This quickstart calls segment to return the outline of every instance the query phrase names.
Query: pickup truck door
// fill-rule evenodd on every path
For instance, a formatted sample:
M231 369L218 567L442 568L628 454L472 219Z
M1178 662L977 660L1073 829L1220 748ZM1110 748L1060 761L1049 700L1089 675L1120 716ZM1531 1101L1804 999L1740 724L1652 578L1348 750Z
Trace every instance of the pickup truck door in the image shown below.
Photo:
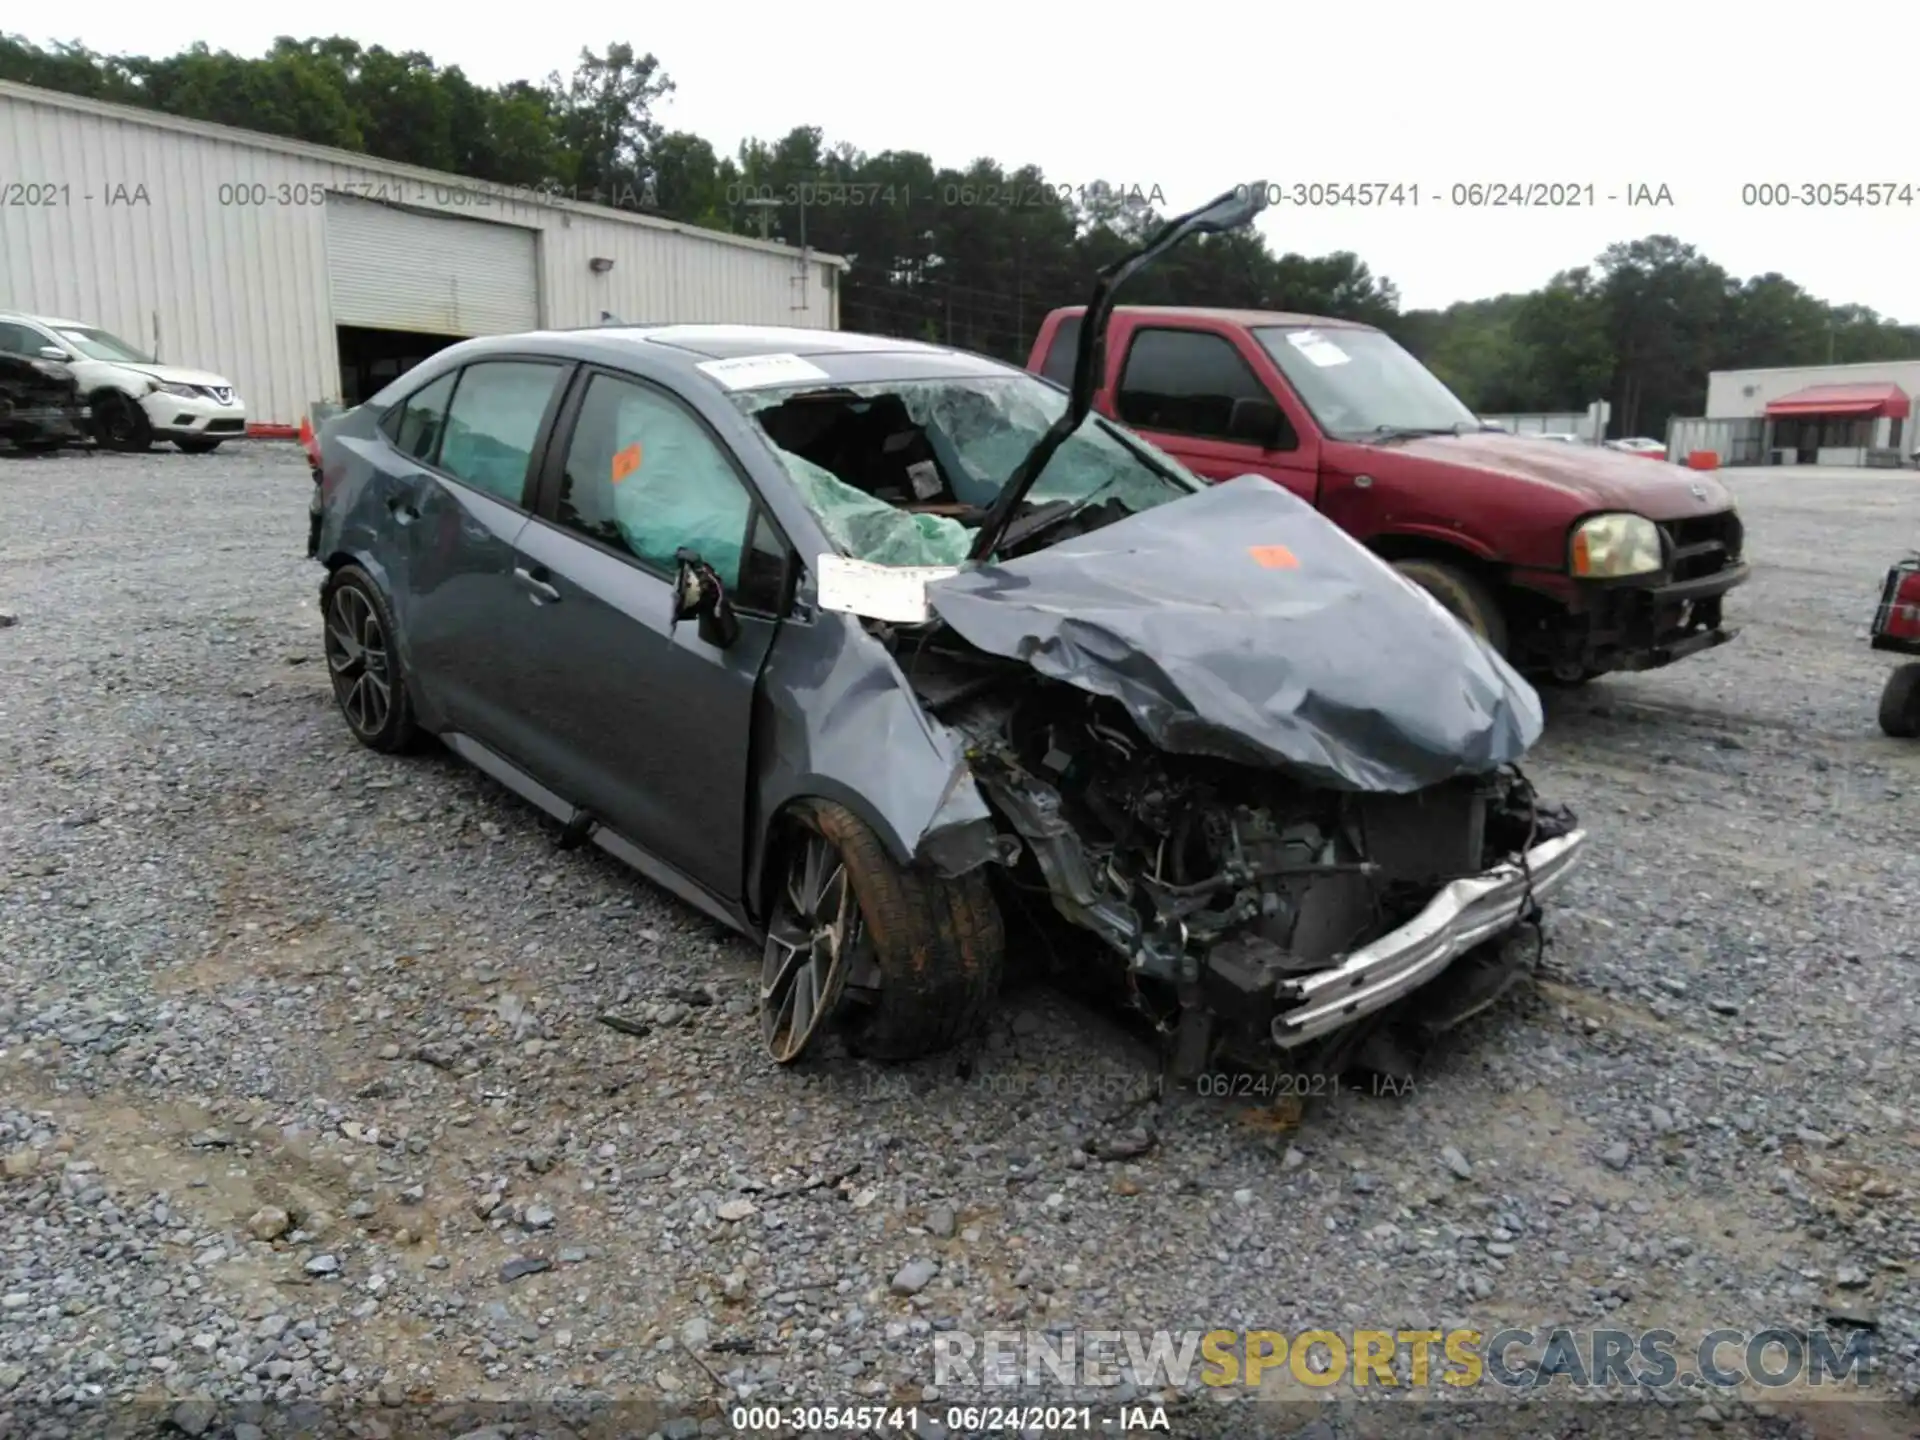
M1172 455L1205 480L1221 481L1255 473L1283 485L1311 505L1318 503L1318 437L1303 409L1280 379L1276 368L1240 326L1195 316L1142 317L1115 317L1108 338L1110 380L1098 407ZM1278 407L1286 422L1275 444L1266 446L1231 437L1230 422L1236 400L1261 400Z

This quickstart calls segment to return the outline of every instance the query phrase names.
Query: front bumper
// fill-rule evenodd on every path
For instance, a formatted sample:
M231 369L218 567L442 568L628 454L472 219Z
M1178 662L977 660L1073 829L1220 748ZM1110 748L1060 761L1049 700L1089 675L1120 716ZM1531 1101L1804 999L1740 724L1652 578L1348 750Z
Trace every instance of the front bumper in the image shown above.
M1737 561L1708 574L1674 580L1575 583L1571 604L1546 626L1537 654L1522 658L1554 668L1591 673L1650 670L1730 642L1739 632L1723 623L1724 596L1750 579L1750 566Z
M140 401L155 434L196 438L244 438L246 431L246 410L237 397L225 404L209 397L189 397L156 391Z
M1348 956L1340 965L1282 983L1280 996L1283 1011L1271 1022L1272 1043L1284 1050L1293 1050L1381 1011L1440 976L1459 956L1525 920L1531 903L1558 886L1572 870L1587 841L1586 831L1577 829L1528 850L1525 869L1517 863L1504 864L1477 876L1451 881L1411 922Z
M90 414L86 407L51 406L13 409L0 416L0 434L11 440L33 442L59 439L77 442L84 438L84 423Z

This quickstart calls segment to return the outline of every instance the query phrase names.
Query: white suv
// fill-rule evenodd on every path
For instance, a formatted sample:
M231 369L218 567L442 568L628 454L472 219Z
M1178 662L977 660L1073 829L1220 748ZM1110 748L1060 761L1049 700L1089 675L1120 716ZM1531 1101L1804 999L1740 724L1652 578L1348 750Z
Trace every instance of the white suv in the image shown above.
M144 452L156 438L170 439L182 452L212 452L225 440L246 435L246 410L229 379L207 372L159 364L132 346L97 327L65 319L0 311L0 351L59 361L73 368L85 403L90 406L94 437L105 449Z

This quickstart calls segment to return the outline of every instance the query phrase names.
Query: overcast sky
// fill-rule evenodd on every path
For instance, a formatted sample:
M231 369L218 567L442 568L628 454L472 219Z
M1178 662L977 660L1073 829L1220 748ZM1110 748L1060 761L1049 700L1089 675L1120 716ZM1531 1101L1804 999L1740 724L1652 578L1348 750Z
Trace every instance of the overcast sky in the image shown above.
M1312 254L1351 248L1417 308L1533 287L1618 240L1673 232L1741 277L1776 269L1823 297L1920 323L1920 147L1914 140L1911 60L1920 37L1920 12L1909 2L1844 6L1845 25L1784 32L1759 9L1622 0L1561 11L1544 4L1150 5L1069 6L975 0L960 6L886 4L674 6L568 0L460 12L372 0L336 0L304 21L257 3L210 0L186 8L108 2L67 11L64 31L32 39L78 39L96 49L166 55L197 39L244 54L261 53L277 33L339 33L394 49L419 49L487 84L570 70L580 49L622 39L656 55L678 88L659 116L668 127L701 133L724 155L749 136L772 139L803 123L869 151L910 148L957 167L976 157L1039 165L1053 183L1137 186L1179 209L1243 180L1399 183L1420 190L1418 207L1318 211L1281 204L1262 223L1274 247ZM1743 185L1888 182L1912 190L1907 205L1875 210L1746 207ZM1593 185L1594 208L1473 210L1449 204L1452 187L1474 183ZM1629 208L1631 186L1670 191L1671 208Z

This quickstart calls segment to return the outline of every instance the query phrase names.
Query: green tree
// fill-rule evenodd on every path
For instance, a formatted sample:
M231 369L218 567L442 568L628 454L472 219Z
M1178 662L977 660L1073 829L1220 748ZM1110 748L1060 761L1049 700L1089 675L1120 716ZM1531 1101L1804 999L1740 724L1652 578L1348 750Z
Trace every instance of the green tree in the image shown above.
M198 44L169 56L116 55L0 34L0 78L331 146L495 183L558 186L701 226L780 239L848 257L842 324L928 338L1022 360L1046 310L1085 300L1095 274L1162 222L1163 195L1050 185L1042 169L982 156L957 166L906 150L866 153L807 125L720 157L703 137L664 130L654 112L674 87L655 56L622 41L583 54L571 75L485 87L420 52L393 52L343 36L279 37L264 55L246 58ZM1275 254L1256 232L1197 240L1139 279L1125 298L1141 303L1218 305L1332 315L1385 327L1473 405L1486 412L1575 410L1611 397L1619 428L1659 434L1669 416L1699 412L1708 370L1920 357L1920 327L1900 325L1861 306L1825 303L1777 273L1739 281L1674 237L1656 235L1611 246L1590 265L1565 269L1537 291L1405 312L1395 287L1354 254Z

